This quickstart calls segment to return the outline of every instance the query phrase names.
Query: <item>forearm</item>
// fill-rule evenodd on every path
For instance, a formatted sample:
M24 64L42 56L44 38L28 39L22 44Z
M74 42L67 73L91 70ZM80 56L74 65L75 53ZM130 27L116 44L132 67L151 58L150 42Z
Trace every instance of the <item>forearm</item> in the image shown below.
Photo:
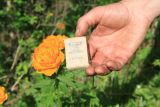
M160 0L121 0L121 1L123 4L127 4L127 7L129 5L131 7L135 10L136 10L138 11L136 12L141 11L140 13L142 13L142 12L146 14L149 19L152 20L156 17L160 15Z

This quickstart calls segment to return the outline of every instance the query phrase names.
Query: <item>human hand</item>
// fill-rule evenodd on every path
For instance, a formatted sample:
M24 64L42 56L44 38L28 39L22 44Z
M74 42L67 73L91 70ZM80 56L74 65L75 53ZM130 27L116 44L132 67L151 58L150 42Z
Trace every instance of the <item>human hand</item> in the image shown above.
M96 27L91 34L91 35L88 42L89 46L89 51L91 58L91 65L87 68L86 73L89 75L93 75L97 74L100 75L104 75L110 72L110 71L114 71L121 70L121 69L130 59L143 40L145 36L145 34L150 24L154 18L149 16L149 14L145 12L143 8L139 8L126 2L121 2L117 3L106 6L100 6L93 9L79 19L77 25L76 36L84 36L86 33L89 27L93 25L96 25Z

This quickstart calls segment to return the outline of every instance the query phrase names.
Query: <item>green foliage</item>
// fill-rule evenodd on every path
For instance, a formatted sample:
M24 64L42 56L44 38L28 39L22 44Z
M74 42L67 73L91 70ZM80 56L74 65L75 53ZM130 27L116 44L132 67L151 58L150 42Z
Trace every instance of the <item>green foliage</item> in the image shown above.
M76 25L78 18L95 6L116 2L118 0L1 0L0 7L0 62L0 85L5 86L9 94L8 100L4 103L4 107L159 107L160 105L160 90L159 92L160 84L160 56L159 43L159 32L154 35L155 27L149 29L145 41L138 50L133 59L122 71L112 73L106 76L87 77L84 70L78 70L70 71L65 68L65 62L54 76L48 77L36 72L31 66L31 57L34 50L42 41L47 35L54 34L64 34L70 37L74 36ZM63 22L66 27L64 30L57 29L56 26L57 22ZM156 23L160 23L158 19ZM157 29L160 29L159 24ZM3 107L1 104L0 107Z
M160 66L160 59L156 59L153 63L154 66Z

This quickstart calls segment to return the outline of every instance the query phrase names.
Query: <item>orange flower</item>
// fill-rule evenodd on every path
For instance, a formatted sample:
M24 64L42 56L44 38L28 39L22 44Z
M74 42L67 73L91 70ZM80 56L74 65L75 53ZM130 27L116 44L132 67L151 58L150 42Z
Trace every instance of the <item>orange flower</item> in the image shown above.
M54 36L56 35L49 35L51 36L47 36L46 40L45 38L42 43L44 44L48 44L52 46L56 47L60 50L64 49L64 41L67 37L64 35L60 35Z
M65 24L63 22L59 22L56 24L56 28L60 30L64 30L65 28Z
M5 91L5 88L1 86L0 87L0 104L4 104L3 103L6 99L7 101L8 95Z
M64 47L64 37L66 36L62 36L58 35L60 36L49 36L45 39L43 41L34 51L34 53L32 55L32 66L37 70L38 70L39 73L42 73L47 76L50 76L55 73L61 64L64 60L64 55L61 51Z

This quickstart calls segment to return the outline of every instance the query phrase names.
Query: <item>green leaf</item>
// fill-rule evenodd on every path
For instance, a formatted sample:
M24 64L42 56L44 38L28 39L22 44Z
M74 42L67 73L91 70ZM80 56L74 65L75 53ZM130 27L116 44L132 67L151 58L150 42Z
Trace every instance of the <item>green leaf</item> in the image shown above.
M46 9L45 8L41 3L37 3L36 5L35 3L35 10L34 8L35 12L42 12Z
M154 66L159 66L160 68L160 59L156 59L153 63Z

